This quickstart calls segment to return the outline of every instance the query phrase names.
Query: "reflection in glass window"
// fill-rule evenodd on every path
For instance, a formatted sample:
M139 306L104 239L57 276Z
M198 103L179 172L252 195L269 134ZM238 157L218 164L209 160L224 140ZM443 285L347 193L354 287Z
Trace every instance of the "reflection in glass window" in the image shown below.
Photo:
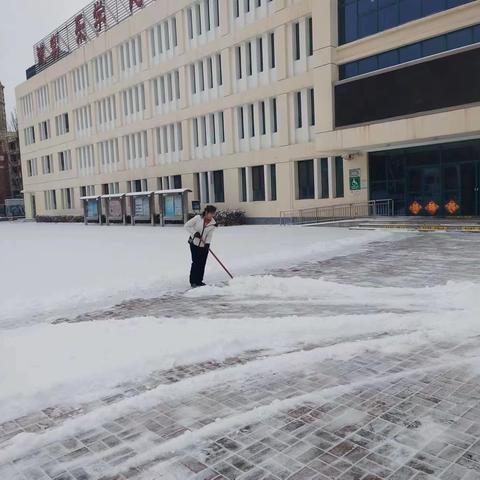
M475 0L339 0L338 5L339 31L339 44L343 44L395 27L399 25L468 3Z
M431 38L392 50L344 64L339 66L339 71L340 79L344 79L386 68L427 57L458 48L460 48L480 42L480 25L469 27ZM386 2L391 0L383 0Z

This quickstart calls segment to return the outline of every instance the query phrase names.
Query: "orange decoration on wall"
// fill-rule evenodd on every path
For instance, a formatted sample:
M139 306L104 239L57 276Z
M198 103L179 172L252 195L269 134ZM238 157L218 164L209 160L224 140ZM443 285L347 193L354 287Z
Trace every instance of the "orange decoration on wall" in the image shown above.
M418 215L419 213L422 209L423 208L421 204L415 200L415 201L412 202L409 207L409 211L414 215Z
M430 200L425 207L425 210L431 215L435 215L437 212L439 208L439 205L437 204L432 200Z
M452 215L456 213L459 209L460 207L455 200L451 199L450 199L445 206L445 208L448 213Z

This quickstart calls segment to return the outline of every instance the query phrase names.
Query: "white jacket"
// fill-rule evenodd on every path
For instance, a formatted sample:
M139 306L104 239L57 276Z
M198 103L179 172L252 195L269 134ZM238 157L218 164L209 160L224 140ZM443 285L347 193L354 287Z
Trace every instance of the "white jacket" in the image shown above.
M190 238L193 242L194 245L199 246L201 241L205 244L210 244L215 227L216 223L214 219L211 220L209 224L205 226L203 217L201 215L197 215L184 224L186 229L190 234ZM200 234L200 238L194 236L196 232Z

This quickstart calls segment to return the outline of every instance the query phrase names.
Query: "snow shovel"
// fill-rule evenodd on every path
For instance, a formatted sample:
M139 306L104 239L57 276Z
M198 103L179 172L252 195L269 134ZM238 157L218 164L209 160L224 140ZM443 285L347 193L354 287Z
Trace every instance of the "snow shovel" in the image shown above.
M216 260L221 266L229 276L232 280L234 278L233 276L225 266L215 254L212 250L210 247L209 252Z

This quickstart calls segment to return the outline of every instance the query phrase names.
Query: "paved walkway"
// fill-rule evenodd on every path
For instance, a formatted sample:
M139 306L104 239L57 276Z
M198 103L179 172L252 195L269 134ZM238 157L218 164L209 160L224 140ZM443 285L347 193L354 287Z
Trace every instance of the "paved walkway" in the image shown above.
M117 387L117 394L82 405L58 405L0 425L0 480L125 480L130 479L227 480L328 480L467 480L480 479L480 374L470 366L479 353L480 337L469 338L459 344L442 339L403 354L356 351L358 343L368 341L375 345L401 338L410 332L390 331L368 338L361 336L344 336L317 344L304 344L279 356L266 351L249 351L220 363L210 362L154 372L144 379ZM420 234L392 243L373 243L357 254L272 272L280 276L297 275L356 285L421 287L456 280L479 281L480 236L465 234ZM222 297L220 304L204 299L189 313L190 302L180 294L156 299L131 301L103 311L60 321L87 321L143 315L172 316L189 315L217 317L344 314L380 311L378 306L365 304L340 306L299 303L287 298L273 301L267 298L254 305L245 300ZM350 353L343 359L332 359L331 352L345 349ZM19 435L26 432L37 434L32 438Z

